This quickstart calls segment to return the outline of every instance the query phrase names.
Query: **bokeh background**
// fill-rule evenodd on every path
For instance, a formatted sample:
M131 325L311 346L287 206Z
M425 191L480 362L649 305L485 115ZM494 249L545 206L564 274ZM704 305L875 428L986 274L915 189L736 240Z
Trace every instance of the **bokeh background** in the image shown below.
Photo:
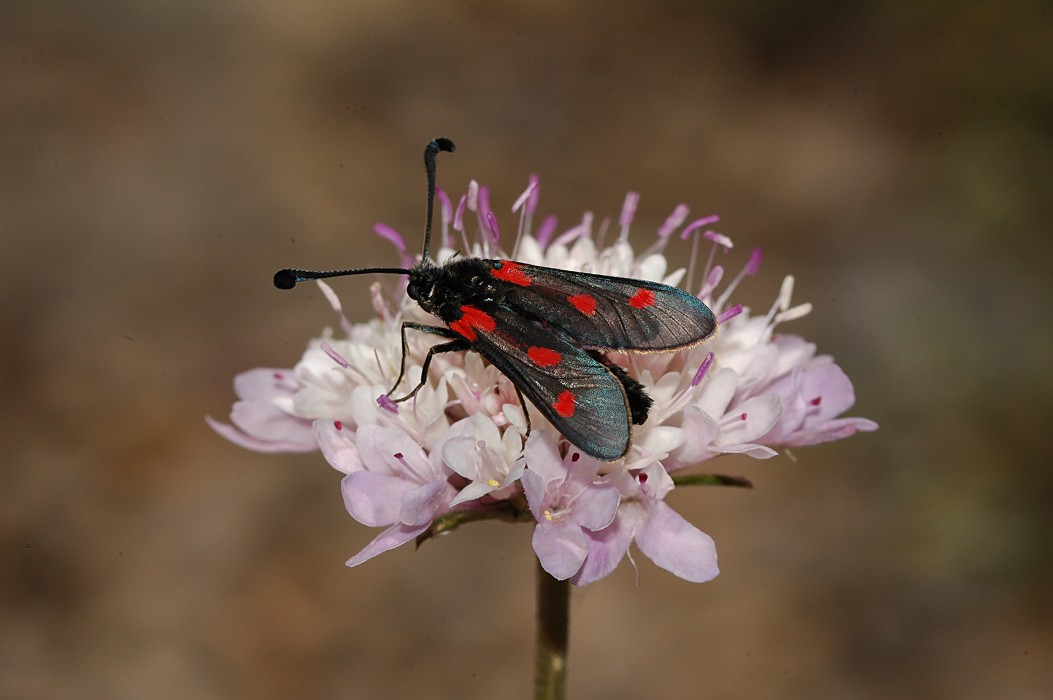
M205 426L204 415L226 418L234 373L256 366L289 367L332 315L315 289L278 293L269 282L275 268L394 264L396 255L370 229L385 220L417 246L425 199L420 149L434 135L453 137L460 150L440 162L440 184L458 193L471 177L492 185L494 209L505 213L533 171L542 177L541 209L571 223L586 209L616 216L627 189L643 194L635 231L642 245L677 202L720 216L741 257L755 244L767 251L762 272L743 289L740 300L766 309L787 272L816 312L788 327L834 355L857 384L856 414L878 420L881 431L764 462L731 461L711 466L753 478L756 490L684 489L672 505L717 540L723 573L709 585L688 584L640 559L639 586L631 566L573 595L570 690L573 697L843 698L1036 698L1053 694L1050 426L1053 421L1051 222L1053 218L1053 14L1048 3L748 2L685 3L276 1L7 1L0 8L0 222L3 267L0 534L0 696L7 698L527 697L532 673L533 562L529 528L486 523L349 570L342 563L375 535L345 515L336 474L318 455L258 455L226 443ZM367 280L336 284L355 319L367 317Z

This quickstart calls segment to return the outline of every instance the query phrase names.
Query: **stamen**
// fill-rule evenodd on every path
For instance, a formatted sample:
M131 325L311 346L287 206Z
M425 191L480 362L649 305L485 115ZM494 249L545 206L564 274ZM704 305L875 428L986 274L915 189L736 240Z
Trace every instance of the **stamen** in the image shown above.
M792 296L795 280L792 275L787 275L784 279L780 288L779 301L779 308L784 311L789 308Z
M623 237L628 236L628 231L634 218L639 203L640 195L636 192L629 191L626 195L619 218L619 225L621 228Z
M591 211L586 211L580 224L570 229L559 236L553 241L553 245L566 245L584 235L588 237L592 225L593 215Z
M467 193L467 206L470 211L477 212L478 210L478 206L479 184L474 179L469 182Z
M390 413L397 415L398 413L398 407L396 403L386 395L382 394L377 398L377 402L380 407Z
M376 223L374 227L374 232L394 245L400 254L405 254L406 250L405 242L401 234L389 226L383 223Z
M322 280L316 280L317 285L331 307L338 316L341 327L345 334L350 335L354 326L346 317L343 313L341 302L335 292L327 283Z
M462 233L464 229L463 221L463 217L467 201L467 195L462 195L460 199L453 218L453 229Z
M514 203L512 207L512 212L515 213L529 201L533 197L539 186L539 182L536 175L532 175L529 183L527 187Z
M759 268L761 261L762 253L759 247L752 250L746 265L743 268L729 284L724 291L718 301L718 306L726 303L730 296L741 282L747 276L753 276Z
M692 387L696 386L701 383L714 359L714 352L709 352L700 365L691 383Z
M735 415L729 414L723 417L719 423L722 427L737 423L746 421L749 415L745 412Z
M717 321L718 325L724 323L734 317L742 313L744 309L743 304L736 304L725 311L718 316Z
M528 199L526 207L526 212L528 220L531 219L537 208L539 201L540 191L539 193L540 183L539 176L533 173L529 176L529 180L533 189Z
M515 240L510 257L513 261L518 258L518 253L523 235L531 233L533 215L539 199L539 177L532 173L529 177L529 183L526 189L515 202L512 208L513 214L522 207Z
M326 341L323 341L319 344L321 349L342 368L346 369L350 366L349 362L341 355Z
M448 228L452 218L452 206L451 201L448 196L441 187L437 186L435 192L440 205L441 233L441 247L446 248L450 248L450 240Z
M640 255L641 259L664 250L675 229L681 225L689 212L687 205L681 204L676 206L673 211L658 230L656 241ZM685 240L687 236L698 222L693 222L680 237ZM689 268L689 276L693 266L692 264Z
M276 387L293 392L300 390L300 386L295 377L290 376L283 372L277 371L273 373L272 377L275 382Z
M489 228L492 234L494 244L498 242L500 233L498 223L495 215L493 211L486 211L486 220Z
M712 268L713 268L715 257L718 246L715 244L711 249L704 270L704 274L708 277ZM692 270L694 266L694 256L698 241L696 236L695 242L695 246L692 251Z
M602 251L606 248L605 241L606 234L609 228L611 221L611 217L604 217L601 222L594 238L597 250ZM624 237L620 237L620 242L624 242L627 239Z
M727 236L718 232L710 230L706 230L702 235L702 237L712 241L718 245L725 248L725 250L729 250L734 247L732 240Z
M375 282L370 285L370 294L372 306L377 316L383 320L387 321L391 319L392 314L382 294L382 290L380 282Z
M689 209L686 204L681 203L677 205L671 213L659 228L657 232L658 239L668 239L672 234L684 221L689 213Z
M342 431L343 429L343 425L342 421L338 420L334 420L333 423L334 428L338 431Z
M782 323L798 319L809 314L813 308L811 303L803 303L776 314L773 320L773 326Z
M708 298L719 284L723 277L724 271L723 266L717 265L710 271L707 279L697 295L698 298L703 299Z
M756 247L751 252L750 257L744 270L744 275L752 276L756 274L759 269L762 259L762 250L760 247Z
M555 215L550 215L543 220L536 234L536 239L541 249L545 250L551 237L557 228L558 223L558 219Z
M717 214L699 218L692 222L681 232L680 236L681 240L686 240L688 236L692 234L697 229L714 223L719 222L720 218Z
M406 459L403 453L397 452L392 455L405 469L407 474L418 478L422 478L422 476Z
M683 231L680 236L681 240L685 240L693 233L703 226L719 221L719 216L715 215L699 218L689 224ZM687 287L690 289L692 285L693 275L697 258L698 244L698 237L694 237L692 245L692 250L689 262ZM714 255L711 253L706 269L707 274ZM665 241L662 241L661 247L665 247Z
M489 202L489 191L487 186L478 185L477 202L477 216L479 223L480 233L488 233L490 236L483 236L481 241L484 257L491 257L491 245L495 243L497 239L497 234L490 226L490 216L492 212Z

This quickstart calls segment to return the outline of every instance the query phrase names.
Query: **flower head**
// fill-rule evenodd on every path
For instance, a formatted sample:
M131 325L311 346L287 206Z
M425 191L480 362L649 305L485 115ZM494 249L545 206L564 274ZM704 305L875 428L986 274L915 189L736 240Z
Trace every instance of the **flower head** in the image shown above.
M776 448L817 444L876 429L872 420L840 417L855 402L851 381L829 356L817 355L814 343L775 330L812 310L809 304L792 305L793 277L787 277L770 309L758 314L733 300L738 287L760 270L761 252L755 249L728 282L722 258L734 248L731 238L712 229L717 216L690 218L686 205L676 207L647 249L638 254L627 240L640 196L627 195L612 242L602 243L611 221L596 224L591 213L562 231L552 216L533 229L540 187L535 175L512 209L519 214L519 227L500 225L485 187L472 182L456 203L438 189L440 223L436 261L440 265L458 255L511 258L529 264L683 285L712 308L721 328L715 339L681 352L609 355L643 385L654 402L646 422L634 428L632 449L620 460L602 463L569 444L538 412L521 405L515 385L474 352L436 354L422 388L409 400L396 402L387 395L404 368L403 388L418 385L433 335L409 331L403 356L402 323L434 324L438 321L405 296L405 280L391 296L371 286L372 320L349 323L335 294L323 281L318 283L336 315L342 333L328 331L311 342L293 370L252 370L235 378L237 397L229 425L208 419L215 431L241 446L260 451L318 450L343 476L344 501L352 518L384 531L347 563L353 566L425 534L444 518L466 514L508 513L535 522L533 547L546 572L582 585L610 574L634 544L659 566L689 581L707 581L718 574L714 542L664 502L675 486L673 475L723 454L742 454L761 459L777 455ZM664 251L676 233L693 242L689 265L672 269ZM399 232L380 224L375 229L405 257L406 247Z

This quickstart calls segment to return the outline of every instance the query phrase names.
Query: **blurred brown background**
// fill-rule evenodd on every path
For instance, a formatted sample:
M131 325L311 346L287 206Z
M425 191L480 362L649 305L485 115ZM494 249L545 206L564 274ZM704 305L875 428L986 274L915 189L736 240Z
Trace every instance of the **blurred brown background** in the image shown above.
M440 183L458 193L472 176L490 185L501 220L533 171L542 177L541 209L570 223L586 209L615 216L627 189L643 194L635 232L643 244L676 203L719 215L741 258L752 245L765 246L765 265L740 298L766 308L785 273L797 274L797 300L814 302L814 314L783 329L816 340L857 382L857 414L878 420L881 431L769 461L713 465L754 479L756 491L678 491L672 505L718 541L723 574L709 585L686 584L640 558L640 587L630 566L574 595L570 691L576 698L1048 697L1053 687L1049 430L1052 417L1050 223L1053 219L1053 14L1046 3L717 3L459 2L136 2L5 2L0 13L0 227L2 235L3 486L0 490L0 696L7 698L528 697L531 677L533 567L529 527L475 525L414 552L407 547L349 571L342 562L375 535L345 515L336 474L319 455L254 455L225 442L205 427L204 414L226 418L234 373L256 366L289 366L332 316L315 289L278 293L269 282L275 268L394 264L392 249L371 235L372 223L385 220L418 246L425 197L420 150L433 135L453 137L460 150L440 163ZM366 280L335 284L357 320L367 316Z

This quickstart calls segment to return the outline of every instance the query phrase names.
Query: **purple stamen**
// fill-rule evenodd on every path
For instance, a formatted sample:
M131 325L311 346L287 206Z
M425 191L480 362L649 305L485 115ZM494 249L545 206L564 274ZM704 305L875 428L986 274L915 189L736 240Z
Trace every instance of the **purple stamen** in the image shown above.
M541 249L545 249L558 224L557 216L551 215L544 219L539 227L535 237Z
M531 175L529 183L527 187L512 206L512 212L515 213L522 207L532 200L536 201L535 194L539 186L539 182L536 175ZM525 213L531 213L528 207Z
M760 266L762 257L762 252L759 247L753 249L745 266L728 285L719 298L716 303L718 308L727 302L733 292L745 277L755 275ZM769 322L771 316L769 314Z
M693 232L699 228L718 222L721 218L717 215L711 215L697 219L689 224L680 234L681 240L686 240Z
M533 189L527 203L526 210L527 217L531 217L534 213L538 205L540 192L540 183L539 176L535 174L531 174L529 178L531 185Z
M710 230L706 230L702 235L703 238L713 241L715 244L723 247L727 250L733 249L733 241L727 236L718 232Z
M442 237L441 246L447 249L450 245L450 239L448 233L448 229L452 216L452 206L451 201L448 196L441 187L436 186L436 196L440 204Z
M374 227L374 232L394 245L400 253L406 253L406 246L403 237L395 230L389 226L383 223L377 223Z
M420 475L410 462L405 457L402 453L398 452L392 455L405 470L406 475L419 478Z
M492 234L493 242L497 243L499 239L499 228L495 214L491 211L486 211L486 218L487 224Z
M709 352L700 365L691 383L692 387L696 386L701 383L714 359L714 352Z
M487 257L490 253L490 247L491 243L496 243L497 239L497 233L490 225L489 219L492 212L489 202L489 194L487 186L478 186L477 207L477 215L479 222L480 233L484 232L490 234L488 239L484 238L482 242L484 253Z
M730 319L742 313L744 309L743 304L736 304L720 314L717 320L718 325L724 323Z
M587 236L591 229L593 217L593 213L588 211L584 213L582 221L579 225L570 229L557 237L553 242L554 245L565 245L584 235Z
M724 273L724 268L718 264L710 271L707 279L697 296L701 299L709 297L721 281Z
M640 197L638 193L629 191L626 195L620 215L619 220L620 227L624 230L629 228L635 215Z
M464 213L467 202L467 195L462 195L460 199L453 218L453 229L462 232L464 231L463 218Z
M350 366L348 361L341 355L326 341L322 341L320 346L323 351L341 367L346 369Z
M657 232L657 236L661 239L665 239L671 236L674 231L683 223L689 213L689 209L686 204L681 203L677 205L660 227Z
M762 249L757 246L751 253L744 271L746 275L751 276L755 275L759 269L762 259Z
M389 412L398 415L398 409L397 404L386 395L382 395L377 398L377 402L380 407L381 408Z

